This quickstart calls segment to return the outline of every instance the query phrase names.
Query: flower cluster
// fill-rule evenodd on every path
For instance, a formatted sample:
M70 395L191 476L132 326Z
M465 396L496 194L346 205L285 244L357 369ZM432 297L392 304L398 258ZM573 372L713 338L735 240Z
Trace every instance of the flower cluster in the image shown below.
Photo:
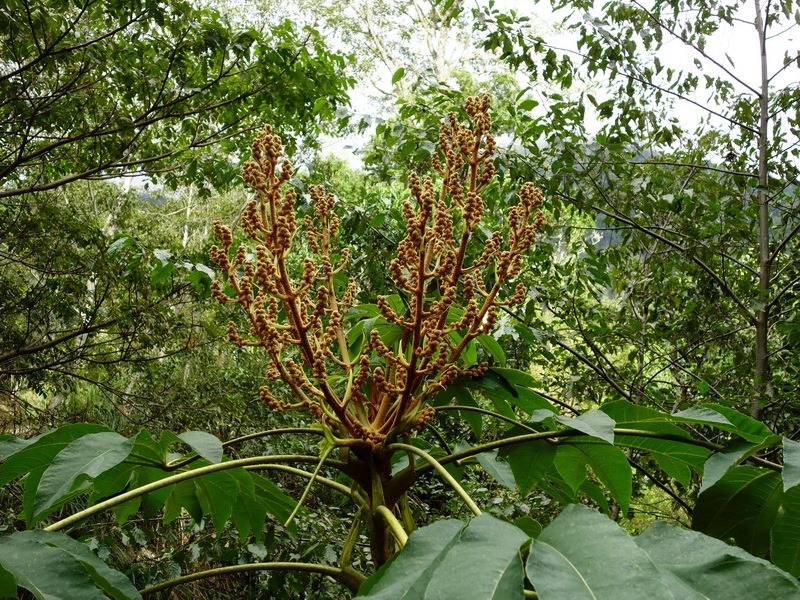
M497 321L497 308L522 302L526 289L519 283L509 298L501 293L521 271L523 253L530 248L544 220L540 209L542 194L531 182L521 186L519 203L509 209L505 235L496 230L488 239L473 240L485 208L481 194L494 177L494 138L490 135L489 96L467 99L466 108L471 125L460 123L452 113L443 123L439 139L440 153L432 158L437 180L410 175L410 198L402 204L406 232L388 269L395 285L408 300L402 312L385 297L377 297L378 314L397 332L389 342L373 327L359 349L349 348L345 318L357 295L353 281L338 287L336 276L347 264L348 250L334 251L333 241L340 223L334 212L334 197L319 186L309 188L314 214L304 219L305 242L310 252L295 273L290 273L289 260L298 228L295 212L296 191L287 185L293 171L290 163L284 159L281 141L267 125L252 145L253 160L244 165L244 179L257 193L242 212L241 225L255 252L243 244L234 251L232 231L218 222L213 226L220 245L212 247L211 256L226 274L232 295L225 294L219 281L213 283L212 292L220 301L240 304L248 318L249 332L241 333L233 322L229 324L228 335L237 346L263 346L269 357L267 379L285 381L291 388L294 401L288 404L275 398L267 385L261 388L261 400L276 411L302 407L338 432L364 441L376 451L388 440L421 428L433 418L433 409L425 402L460 376L478 376L487 370L486 363L462 366L459 359L473 339L491 331ZM481 253L471 252L471 243L483 245Z

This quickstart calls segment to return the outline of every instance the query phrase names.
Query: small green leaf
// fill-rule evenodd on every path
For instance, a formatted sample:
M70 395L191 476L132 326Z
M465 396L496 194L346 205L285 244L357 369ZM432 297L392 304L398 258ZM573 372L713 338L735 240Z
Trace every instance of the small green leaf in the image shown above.
M513 520L514 525L520 529L531 538L536 538L541 534L542 528L541 524L531 517L527 515L524 515Z
M511 466L504 460L499 457L498 450L492 450L476 455L477 460L490 476L503 486L512 491L516 491L516 480Z
M405 70L402 66L401 68L397 69L394 73L391 81L392 85L396 85L404 76L405 74Z

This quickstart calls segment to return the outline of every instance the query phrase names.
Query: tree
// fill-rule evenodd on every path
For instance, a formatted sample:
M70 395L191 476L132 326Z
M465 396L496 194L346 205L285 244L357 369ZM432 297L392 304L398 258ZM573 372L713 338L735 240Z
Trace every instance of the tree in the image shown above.
M44 384L64 386L65 377L87 378L80 365L149 360L181 350L192 344L192 318L185 310L191 291L209 271L199 260L174 262L179 249L151 247L128 228L138 199L95 180L142 176L174 186L190 180L202 194L227 185L237 176L237 156L247 147L243 135L268 116L281 114L288 131L300 136L316 131L346 99L349 80L338 75L346 59L328 50L315 30L296 31L287 21L266 32L234 29L216 13L184 2L33 2L18 0L0 7L0 144L0 197L3 333L0 349L0 388L17 402L25 402L18 392L26 387L41 391Z
M241 148L243 133L253 129L254 123L273 114L284 114L286 128L301 134L314 131L316 113L324 116L347 99L343 92L348 82L335 76L344 58L327 50L314 30L297 33L287 21L264 34L253 29L233 30L215 11L193 9L189 3L127 2L31 3L21 0L3 7L3 59L1 120L4 124L0 198L8 198L25 193L47 190L81 178L170 173L186 162L186 176L224 186L237 171L227 157L217 152L198 157L189 150L214 147L230 152ZM311 107L320 97L325 99L313 113Z
M497 49L510 64L555 78L569 88L576 80L587 82L576 100L556 94L543 94L545 111L532 117L531 127L518 133L525 152L515 166L529 165L547 185L547 192L585 214L606 232L597 240L582 243L587 256L579 272L562 269L563 286L571 287L568 301L553 299L554 316L584 342L578 346L564 342L568 335L554 334L552 341L592 368L619 395L664 403L662 382L688 392L685 404L711 393L777 425L793 409L789 397L796 381L796 369L786 360L794 345L792 308L797 279L792 253L796 238L798 121L786 107L797 99L797 51L790 47L781 58L770 55L774 33L797 24L790 3L712 3L697 8L676 0L650 3L609 2L598 14L589 3L557 2L554 7L585 10L585 19L564 21L578 36L577 55L562 54L544 39L525 36L524 23L490 10L485 21L493 23L486 47ZM750 53L760 58L757 78L751 80L711 42L725 31L746 35L754 30ZM697 109L705 115L694 130L670 111L674 103L680 110ZM667 44L686 49L692 66L675 65L666 52ZM591 133L583 123L598 118L597 132ZM608 77L608 87L590 84L599 77ZM708 94L708 103L697 101L698 94ZM621 346L631 353L614 353Z

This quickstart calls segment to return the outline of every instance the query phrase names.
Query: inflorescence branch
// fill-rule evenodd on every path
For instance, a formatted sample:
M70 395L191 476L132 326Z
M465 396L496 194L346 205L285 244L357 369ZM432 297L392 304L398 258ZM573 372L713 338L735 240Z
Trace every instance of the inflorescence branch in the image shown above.
M360 349L349 349L345 319L356 298L356 283L350 278L345 286L336 283L349 258L348 249L335 250L333 243L339 226L333 195L314 185L309 190L314 213L304 218L305 245L311 253L302 260L302 267L290 273L290 256L296 243L295 189L288 185L293 165L284 158L282 142L267 125L252 144L252 160L244 165L243 178L256 194L243 211L240 224L251 245L241 245L233 251L233 232L218 221L213 225L220 245L212 248L211 257L226 274L231 296L215 280L211 292L222 302L240 304L248 318L249 331L244 335L232 321L228 326L228 336L238 346L262 346L270 357L266 371L268 380L282 380L290 386L295 402L278 401L266 385L261 387L261 401L274 410L303 408L338 433L362 440L376 451L398 436L422 428L435 414L426 401L460 376L480 376L487 368L487 363L459 366L459 358L472 340L494 329L498 307L521 303L527 291L518 283L512 296L502 298L502 289L520 274L523 253L530 248L543 224L541 190L526 182L519 191L520 202L508 210L505 237L498 230L479 242L484 249L471 261L469 251L485 209L481 194L493 179L495 141L490 133L489 96L467 98L465 109L472 125L460 123L452 113L443 123L439 137L439 153L431 157L437 180L412 174L409 180L410 198L402 203L406 232L388 269L394 284L408 299L407 310L399 314L384 295L376 298L380 316L402 332L389 347L376 327Z

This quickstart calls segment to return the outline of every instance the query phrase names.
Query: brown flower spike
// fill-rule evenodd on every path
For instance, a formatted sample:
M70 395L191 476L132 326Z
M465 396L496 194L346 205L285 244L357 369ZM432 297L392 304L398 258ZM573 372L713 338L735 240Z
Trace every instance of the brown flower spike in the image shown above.
M252 144L253 160L245 163L242 176L255 193L241 215L241 226L253 247L240 246L232 253L233 237L230 229L215 221L214 227L220 246L213 246L210 257L222 268L235 297L226 296L217 280L212 291L220 301L239 304L249 319L249 331L241 333L231 321L227 334L239 346L263 346L269 357L266 373L269 380L281 379L291 387L293 403L276 400L267 384L261 388L261 401L274 410L304 408L338 434L358 439L378 451L387 441L425 426L434 415L426 401L461 375L478 376L488 368L485 363L460 367L457 361L471 341L494 328L497 307L514 305L524 300L525 288L519 283L511 297L501 297L501 290L520 273L523 253L530 248L545 219L539 209L543 195L531 182L521 186L518 204L509 209L506 235L494 231L488 240L474 241L484 247L476 260L468 261L470 245L484 210L481 194L494 177L494 138L490 135L489 96L468 98L465 107L472 126L460 123L452 113L443 123L439 137L440 154L432 156L437 181L412 174L409 180L410 198L402 204L406 232L388 269L396 287L409 299L403 312L386 297L377 297L377 310L389 329L373 327L359 348L349 347L345 318L355 299L356 287L351 279L345 287L336 284L348 258L347 249L334 253L333 242L340 222L334 213L334 197L319 186L309 188L314 211L303 224L308 255L292 273L289 266L299 262L289 258L296 241L295 189L287 185L293 166L284 158L281 140L267 125ZM384 339L379 331L394 331Z

